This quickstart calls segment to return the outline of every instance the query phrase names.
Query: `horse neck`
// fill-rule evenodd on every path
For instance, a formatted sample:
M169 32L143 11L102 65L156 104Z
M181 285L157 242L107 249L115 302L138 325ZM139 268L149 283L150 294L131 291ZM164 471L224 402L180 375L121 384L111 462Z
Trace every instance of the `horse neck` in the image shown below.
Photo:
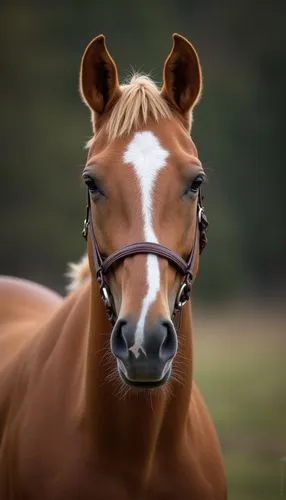
M119 461L124 448L126 460L129 452L133 465L135 460L142 461L138 465L144 470L143 460L150 460L160 448L165 453L173 453L175 448L179 446L181 436L183 442L183 437L187 424L192 382L192 355L191 316L190 309L185 307L181 315L178 335L179 339L179 351L174 363L174 377L167 386L153 393L147 392L134 392L123 386L117 373L115 360L110 351L111 324L106 320L106 312L100 298L97 282L91 284L91 300L89 330L87 345L86 374L86 399L85 414L87 426L96 442L96 447L102 459L104 454L109 452L114 459L117 452Z

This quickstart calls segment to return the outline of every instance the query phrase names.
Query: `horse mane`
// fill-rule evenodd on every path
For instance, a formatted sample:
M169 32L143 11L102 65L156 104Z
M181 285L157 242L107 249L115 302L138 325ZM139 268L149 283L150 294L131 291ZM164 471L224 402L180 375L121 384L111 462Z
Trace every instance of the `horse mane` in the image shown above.
M172 112L167 103L161 95L159 89L153 80L146 75L136 73L131 76L128 82L120 87L122 93L112 110L106 125L109 141L111 141L121 136L129 134L133 130L142 128L150 119L157 122L161 119L172 117ZM85 283L90 275L90 270L87 256L85 255L76 263L69 263L67 275L69 279L69 283L66 289L70 292ZM85 144L88 149L92 146L94 140L94 136Z
M115 105L111 113L107 126L109 139L113 140L118 137L129 134L133 130L139 128L147 124L148 120L152 119L157 123L159 119L171 117L171 111L166 101L161 97L160 92L157 86L148 76L135 73L126 84L121 86L121 96Z
M134 73L126 84L120 85L121 95L112 110L106 125L109 141L111 141L121 136L129 134L132 130L142 128L150 119L156 122L160 119L171 118L172 113L167 103L162 97L159 89L153 80L146 75ZM94 135L86 144L87 150L91 147L94 140ZM96 130L96 118L94 129Z
M78 262L74 263L68 263L68 270L66 276L68 279L68 283L66 287L68 293L72 292L76 289L84 284L90 277L90 270L88 258L87 254L84 254L82 258Z

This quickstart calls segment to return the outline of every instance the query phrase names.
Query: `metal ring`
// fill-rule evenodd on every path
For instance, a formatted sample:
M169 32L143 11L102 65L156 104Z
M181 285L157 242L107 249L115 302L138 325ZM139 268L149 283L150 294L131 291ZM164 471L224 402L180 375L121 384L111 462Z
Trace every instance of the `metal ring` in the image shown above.
M204 211L203 207L200 204L198 207L198 223L200 224L202 220L202 218Z
M175 308L177 309L181 309L188 301L190 298L190 293L191 289L189 284L185 282L183 282L180 288L176 298ZM183 300L181 300L185 292L186 295L184 299L183 297Z
M88 229L89 222L87 218L85 218L83 223L82 236L86 239L87 239Z
M102 286L101 289L101 296L104 303L107 307L111 308L112 306L112 304L109 291L106 286Z

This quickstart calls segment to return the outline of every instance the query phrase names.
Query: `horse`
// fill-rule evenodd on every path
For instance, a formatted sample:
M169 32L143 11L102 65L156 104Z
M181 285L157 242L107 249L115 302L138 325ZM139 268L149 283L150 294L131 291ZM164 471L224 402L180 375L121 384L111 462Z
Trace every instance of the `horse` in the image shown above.
M87 240L87 256L72 268L71 292L64 297L37 284L14 278L2 277L0 286L0 500L226 500L227 489L221 447L206 406L193 378L192 315L190 301L192 285L198 271L199 255L206 241L206 219L201 202L201 188L205 175L196 147L190 135L193 111L201 96L202 80L199 58L192 44L179 34L174 34L172 48L164 64L162 89L158 87L148 76L135 74L125 85L120 85L116 65L107 49L104 35L99 35L90 42L82 57L80 71L80 95L91 112L92 136L88 143L87 161L82 174L87 191L87 210L83 233Z

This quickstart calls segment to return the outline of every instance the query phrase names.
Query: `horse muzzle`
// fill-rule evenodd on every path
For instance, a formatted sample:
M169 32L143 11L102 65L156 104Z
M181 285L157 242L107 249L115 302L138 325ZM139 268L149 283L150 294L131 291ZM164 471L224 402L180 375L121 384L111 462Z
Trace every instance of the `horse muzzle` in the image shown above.
M117 365L119 374L124 383L137 388L155 388L160 386L167 382L171 374L173 357L176 355L178 343L176 331L172 322L168 319L162 319L158 320L153 324L151 329L144 331L144 335L139 337L136 334L136 324L131 320L123 319L119 319L116 323L111 336L111 349L113 354L117 360Z

